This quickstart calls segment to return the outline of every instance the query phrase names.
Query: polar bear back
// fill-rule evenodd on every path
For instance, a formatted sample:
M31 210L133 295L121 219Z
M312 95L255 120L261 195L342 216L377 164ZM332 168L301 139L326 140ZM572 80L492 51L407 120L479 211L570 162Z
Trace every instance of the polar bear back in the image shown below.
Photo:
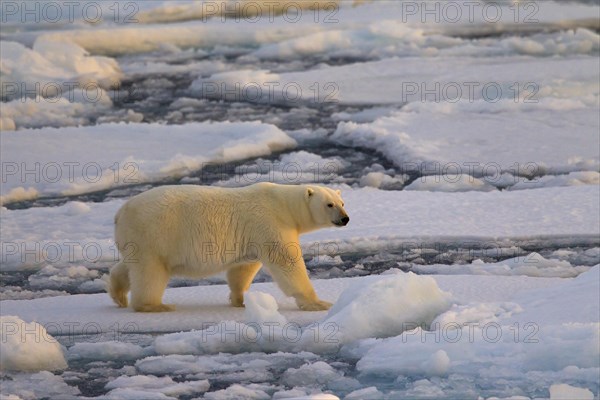
M134 197L124 204L115 217L115 238L122 256L162 259L174 273L183 275L206 276L217 272L226 266L258 256L254 245L282 241L282 237L288 233L297 235L299 220L305 223L310 214L304 202L304 188L300 186L291 186L263 183L241 188L224 188L189 185L157 187Z

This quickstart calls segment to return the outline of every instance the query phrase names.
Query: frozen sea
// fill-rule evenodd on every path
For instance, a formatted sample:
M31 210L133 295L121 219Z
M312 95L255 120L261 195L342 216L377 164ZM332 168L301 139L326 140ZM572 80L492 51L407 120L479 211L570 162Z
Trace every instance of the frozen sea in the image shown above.
M0 210L0 399L361 399L599 399L600 383L600 6L599 1L377 1L361 0L89 1L0 2L1 165ZM113 239L113 215L129 197L159 185L194 184L237 187L264 181L287 184L323 184L341 190L351 221L347 228L316 231L301 237L304 260L319 296L335 304L328 312L303 312L275 286L267 272L259 272L241 309L230 307L224 275L202 280L173 278L164 297L177 311L150 315L117 308L105 292L104 276L119 258Z

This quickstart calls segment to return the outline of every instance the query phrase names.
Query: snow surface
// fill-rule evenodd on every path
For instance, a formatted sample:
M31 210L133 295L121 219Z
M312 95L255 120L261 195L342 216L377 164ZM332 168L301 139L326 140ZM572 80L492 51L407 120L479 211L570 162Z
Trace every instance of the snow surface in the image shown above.
M297 143L282 131L272 125L257 123L192 123L184 125L138 124L125 124L101 125L78 128L28 130L2 133L2 153L5 177L2 187L2 202L18 201L26 197L54 195L58 194L69 195L110 188L121 185L136 184L181 176L200 169L204 164L229 162L264 155L294 147ZM186 142L185 150L179 145ZM82 152L81 148L87 148L89 152Z
M596 112L598 105L596 95L587 106L579 100L580 105L567 109L574 100L541 100L531 107L508 100L492 103L484 101L435 104L413 103L389 117L382 117L371 123L340 122L332 139L341 143L368 147L380 151L405 171L416 171L431 175L445 175L450 176L458 174L489 175L488 184L499 180L502 173L528 176L549 173L565 173L581 170L593 171L599 169L598 149L600 141L597 131L600 118ZM522 187L538 187L535 182L523 182ZM463 181L446 177L446 183ZM561 115L559 122L548 117Z
M88 125L96 115L108 113L113 104L109 96L99 88L99 100L91 102L83 98L75 98L79 92L72 93L72 102L68 98L60 98L50 101L39 96L29 99L18 99L3 103L2 108L3 113L0 119L0 128L4 131L9 131L21 128L31 128L54 127ZM131 112L129 116L133 122L139 122L143 119L143 115Z
M140 12L135 17L140 24L102 25L95 27L75 25L79 29L12 32L6 38L30 44L37 38L75 43L95 54L128 54L155 50L166 44L183 48L193 47L210 48L216 45L240 46L245 45L262 46L258 54L267 57L290 55L291 48L305 56L315 52L347 50L349 38L358 43L362 51L389 53L389 39L421 40L420 47L451 46L461 42L449 40L443 34L460 35L495 33L502 30L522 32L544 28L583 26L596 27L595 21L589 16L595 13L594 5L550 1L537 8L533 23L523 23L523 18L530 13L520 7L523 17L516 21L510 3L499 3L500 19L487 19L481 3L476 3L476 12L469 12L469 4L456 2L461 17L454 20L423 16L424 8L411 12L402 2L382 2L352 1L353 5L364 5L350 8L351 2L319 1L321 5L329 8L329 13L304 12L297 16L292 10L282 18L272 18L274 9L268 7L284 2L269 2L261 0L251 2L254 6L258 5L266 15L259 18L237 13L233 1L226 5L228 19L219 18L223 9L210 10L202 4L174 1L167 5L160 3L139 3ZM506 44L507 50L519 50L539 54L546 47L556 46L552 40L535 45L533 39L524 39L521 46ZM579 47L571 45L568 40L562 39L560 43L564 49L576 51ZM236 30L232 31L224 20L237 22ZM404 41L400 41L400 50L411 49ZM592 42L580 47L587 51L596 43ZM340 4L339 9L332 11L331 4ZM424 34L433 35L434 39L428 39ZM402 19L403 25L392 23ZM436 40L435 34L446 40ZM237 9L243 12L243 6Z
M410 272L406 274L398 274L373 282L366 280L357 283L343 292L326 317L321 323L323 327L335 325L340 332L340 342L345 343L361 338L395 336L403 331L408 323L430 324L436 316L449 307L450 295L441 291L433 278L424 276L418 276Z
M565 175L549 176L545 176L532 180L528 180L517 182L514 186L510 186L510 190L532 189L542 187L571 186L588 184L593 185L600 185L600 173L593 171L581 171L579 172L571 172Z
M2 82L26 82L30 88L40 81L41 94L47 98L56 94L47 88L62 88L61 100L76 96L87 83L111 93L101 96L109 102L124 73L189 73L198 78L192 87L197 91L202 82L252 83L262 86L266 78L279 84L276 98L281 99L283 86L289 83L301 85L303 99L360 103L401 103L402 84L409 83L457 82L499 83L505 95L517 76L522 84L535 81L544 91L556 94L561 84L552 65L559 67L567 63L571 67L559 69L558 76L565 77L567 87L573 87L573 80L597 94L597 68L587 68L588 63L596 63L600 40L596 32L595 5L548 1L534 10L535 21L526 24L522 19L531 14L528 4L519 5L519 17L510 3L495 3L501 17L497 21L486 18L485 4L475 3L475 11L468 9L474 4L455 2L453 6L461 17L456 20L423 16L424 6L397 2L354 2L360 7L350 7L348 2L320 2L324 10L319 13L305 9L300 15L284 13L284 17L275 17L267 11L275 2L246 2L259 7L268 14L249 19L235 12L235 1L228 1L226 6L228 18L219 18L221 7L208 15L205 4L173 2L169 5L149 2L136 3L136 24L107 20L99 24L82 23L80 15L66 30L52 23L38 29L19 29L29 25L7 14L9 28L2 41L3 53L11 55L2 64ZM2 130L57 124L61 120L49 110L59 111L65 126L88 120L93 104L29 102L26 119L12 112L2 117ZM274 60L286 61L324 56L362 60L388 60L337 67L319 66L312 71L279 74L275 71L233 68L219 60L197 60L208 55L226 55L244 49L241 59L247 63ZM168 63L150 54L146 62L110 57L155 52L168 54L190 63ZM477 38L486 34L533 33L523 37L495 38ZM22 97L21 87L6 89L9 98ZM433 58L441 59L445 66L445 74L440 75ZM316 95L309 87L316 83L326 95ZM65 89L65 82L81 84L76 90ZM113 15L115 11L103 3L104 15ZM472 58L488 59L471 66ZM328 83L334 83L338 87L332 91ZM517 57L507 62L506 56ZM416 13L408 10L416 5Z
M569 261L563 260L550 260L545 258L539 254L534 252L526 256L516 257L504 260L500 262L488 264L479 259L474 260L471 264L461 265L441 265L437 264L427 265L414 265L413 269L419 273L434 274L454 274L461 275L465 274L500 275L519 275L547 277L575 277L591 268L590 267L582 266L574 266Z
M475 112L513 110L534 110L561 109L565 111L596 104L598 89L597 57L587 56L543 59L521 56L485 57L475 61L469 57L454 57L442 58L445 65L443 72L426 57L393 58L339 66L323 66L317 69L298 72L277 73L266 70L242 70L216 73L207 78L199 78L192 83L191 89L196 92L235 99L235 95L250 101L272 100L277 101L287 101L292 105L302 100L326 103L359 104L379 104L401 105L407 102L415 103L416 108L422 103L434 103L434 109L471 109ZM317 93L316 83L320 89Z
M366 186L384 189L396 185L401 185L405 183L407 176L405 175L397 176L393 176L393 177L382 172L369 172L361 178L360 182L360 186Z
M301 351L307 349L320 352L336 349L341 345L362 338L395 336L414 324L426 326L431 323L435 316L449 307L450 295L441 291L433 279L412 274L400 273L373 281L367 280L356 282L342 292L337 304L330 310L325 318L303 329L294 321L289 321L277 311L277 305L270 295L263 293L249 293L244 300L247 304L243 323L228 321L197 331L173 333L157 339L155 343L156 352L163 354L197 354L223 352L238 352L242 347L249 351L265 351L288 350ZM240 332L239 338L232 342L226 340L229 332ZM402 308L402 313L395 312Z
M304 102L352 104L408 104L398 111L366 123L340 122L331 140L341 144L371 148L379 151L404 171L416 171L436 175L490 175L488 183L497 182L503 173L529 177L548 173L561 174L577 171L599 171L600 165L597 150L600 145L597 128L600 124L598 113L599 73L600 65L597 57L553 58L549 59L515 56L486 58L475 62L470 58L452 57L444 58L445 69L440 73L438 66L425 58L389 58L378 61L320 68L301 72L277 73L265 70L243 70L222 72L198 79L190 85L193 92L211 97L260 102L281 102L293 104ZM471 183L477 189L489 190L491 186ZM457 190L464 184L460 178Z
M214 184L218 186L233 187L245 186L260 182L268 182L284 184L309 184L329 178L335 178L350 164L339 157L325 158L313 153L305 151L300 151L283 154L276 160L257 160L250 166L240 166L235 168L236 176L228 179L219 181Z
M3 380L2 385L2 393L0 396L7 396L9 400L35 400L45 397L74 397L80 394L80 390L76 387L67 384L62 377L51 372L47 371L43 371L33 374L20 374L14 375L12 380Z
M450 192L477 191L494 191L496 188L482 179L476 178L467 174L446 174L444 175L436 175L426 176L415 180L404 188L406 190L415 190L438 191Z
M0 318L0 334L2 338L0 345L0 370L35 371L45 370L49 371L65 369L67 366L61 345L49 334L43 326L36 322L26 322L18 317L4 314Z
M3 312L18 313L22 318L38 320L52 332L74 335L92 327L110 332L131 323L138 332L164 332L165 327L183 332L158 336L150 348L129 344L108 352L125 358L142 357L136 364L139 377L124 377L112 382L108 390L127 389L164 393L206 390L202 372L215 369L210 360L229 360L223 351L248 356L257 342L252 332L261 322L248 321L247 316L286 318L312 340L294 341L288 336L262 337L270 352L280 350L302 351L307 346L317 353L342 347L340 353L358 362L359 380L344 376L324 362L314 361L286 369L282 381L288 386L312 387L346 393L361 389L361 382L369 382L372 377L396 377L400 374L422 375L428 381L409 385L408 392L390 392L385 397L398 397L418 388L450 395L476 389L463 381L449 385L454 377L471 376L483 383L496 379L499 373L521 394L528 384L548 393L548 388L558 380L580 387L597 389L596 375L599 368L598 327L598 302L590 301L590 293L600 293L600 265L574 279L478 276L474 275L421 277L403 273L373 277L315 280L316 290L329 300L336 301L350 319L360 317L362 327L393 326L395 322L382 318L384 310L389 310L394 318L399 318L396 292L380 290L381 285L409 283L413 291L399 296L407 301L403 309L408 315L426 304L434 305L437 300L425 296L434 288L448 292L453 302L434 312L437 316L433 322L428 317L413 315L404 321L404 333L386 338L371 330L361 339L334 334L335 343L325 345L324 337L315 338L316 327L332 321L339 311L308 313L298 312L289 298L285 299L272 283L253 285L250 310L241 310L227 306L228 287L224 286L167 289L166 301L179 305L176 312L157 314L150 320L144 315L116 308L105 294L61 297L39 300L3 302ZM77 344L69 349L69 362L83 356L93 359L107 359L104 348L116 348L114 343ZM177 374L176 370L198 374L195 382L170 383L154 380L151 375ZM234 393L261 390L237 386L226 390ZM68 333L64 324L75 320L81 323ZM380 301L371 304L362 299L378 295ZM269 295L277 299L276 305ZM130 327L123 330L131 334Z
M38 321L43 324L54 322L47 328L50 334L55 335L74 333L81 333L88 329L90 333L97 333L96 328L101 328L103 332L132 329L126 323L133 323L137 332L168 332L207 328L225 321L241 321L246 320L244 309L230 307L228 300L228 287L221 285L167 289L164 302L177 305L178 312L157 314L159 319L148 319L146 314L135 313L128 309L118 309L106 294L78 295L29 300L3 301L3 313L18 313L21 318ZM450 291L454 297L463 301L467 299L497 301L506 300L515 293L528 288L544 287L562 282L557 278L501 277L489 276L441 276L433 276L442 291ZM252 290L266 293L276 298L280 314L290 322L303 325L317 321L326 316L327 312L303 312L298 310L292 298L286 298L273 283L257 283L252 286ZM327 301L336 301L343 290L355 283L370 282L374 279L382 279L376 277L342 278L313 281L317 292ZM64 325L64 322L77 321L74 326ZM205 332L207 336L220 336L214 332Z
M87 342L77 343L69 348L68 353L68 361L91 360L101 361L118 360L135 360L149 355L148 350L143 348L139 345L125 342L115 341L104 341L100 342Z
M111 391L105 395L109 398L113 397L120 398L125 394L143 396L145 399L151 393L159 393L172 398L206 392L210 386L208 380L203 380L191 382L174 382L169 376L161 377L138 375L136 376L121 376L110 382L105 387Z
M401 374L422 374L429 377L437 375L449 376L462 373L475 377L483 385L487 379L497 379L499 373L505 379L515 379L523 374L526 381L537 375L540 380L536 385L546 385L557 377L587 381L589 385L597 379L593 374L597 373L599 354L597 305L581 310L577 310L578 299L574 298L582 289L589 293L599 293L599 266L571 281L535 291L535 298L518 296L514 297L525 310L521 317L498 318L495 322L482 323L470 321L466 324L460 320L450 322L443 315L439 317L447 322L434 332L426 332L419 327L394 338L366 341L354 351L363 352L356 368L363 374L392 377ZM568 302L572 306L555 309L558 304ZM544 310L544 314L535 313Z
M1 42L3 57L2 70L2 97L22 99L26 94L21 91L27 87L27 94L33 89L46 97L56 96L61 97L67 93L71 83L83 85L92 84L94 90L98 87L106 89L119 83L121 74L118 64L115 59L99 56L92 56L83 48L72 42L61 40L53 40L47 37L41 36L36 40L31 49L17 42L5 41ZM66 81L70 85L63 86Z
M594 400L594 394L590 390L576 387L566 384L555 384L550 387L550 400L568 400L572 399L589 400Z

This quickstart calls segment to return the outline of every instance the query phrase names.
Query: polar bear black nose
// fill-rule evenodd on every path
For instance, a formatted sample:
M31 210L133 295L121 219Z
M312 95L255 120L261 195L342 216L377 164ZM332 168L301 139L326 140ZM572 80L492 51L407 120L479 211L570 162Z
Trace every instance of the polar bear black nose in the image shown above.
M341 222L344 224L342 225L347 225L350 219L348 218L350 217L345 216L347 217L343 217L341 220Z

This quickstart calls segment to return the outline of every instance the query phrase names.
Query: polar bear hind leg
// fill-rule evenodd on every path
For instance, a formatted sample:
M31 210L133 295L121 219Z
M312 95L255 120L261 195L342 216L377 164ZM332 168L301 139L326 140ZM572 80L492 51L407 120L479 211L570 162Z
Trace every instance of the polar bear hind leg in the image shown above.
M114 302L120 307L128 307L128 301L127 297L130 287L130 283L127 264L120 262L111 268L107 289L107 290Z
M169 273L164 265L157 260L145 260L145 261L130 267L129 271L131 284L131 305L134 310L140 312L155 312L174 311L174 306L162 304L162 298L170 278Z
M263 265L259 262L253 263L239 265L228 269L227 274L227 279L230 290L230 301L232 306L237 307L243 307L244 294L249 288L256 274Z

